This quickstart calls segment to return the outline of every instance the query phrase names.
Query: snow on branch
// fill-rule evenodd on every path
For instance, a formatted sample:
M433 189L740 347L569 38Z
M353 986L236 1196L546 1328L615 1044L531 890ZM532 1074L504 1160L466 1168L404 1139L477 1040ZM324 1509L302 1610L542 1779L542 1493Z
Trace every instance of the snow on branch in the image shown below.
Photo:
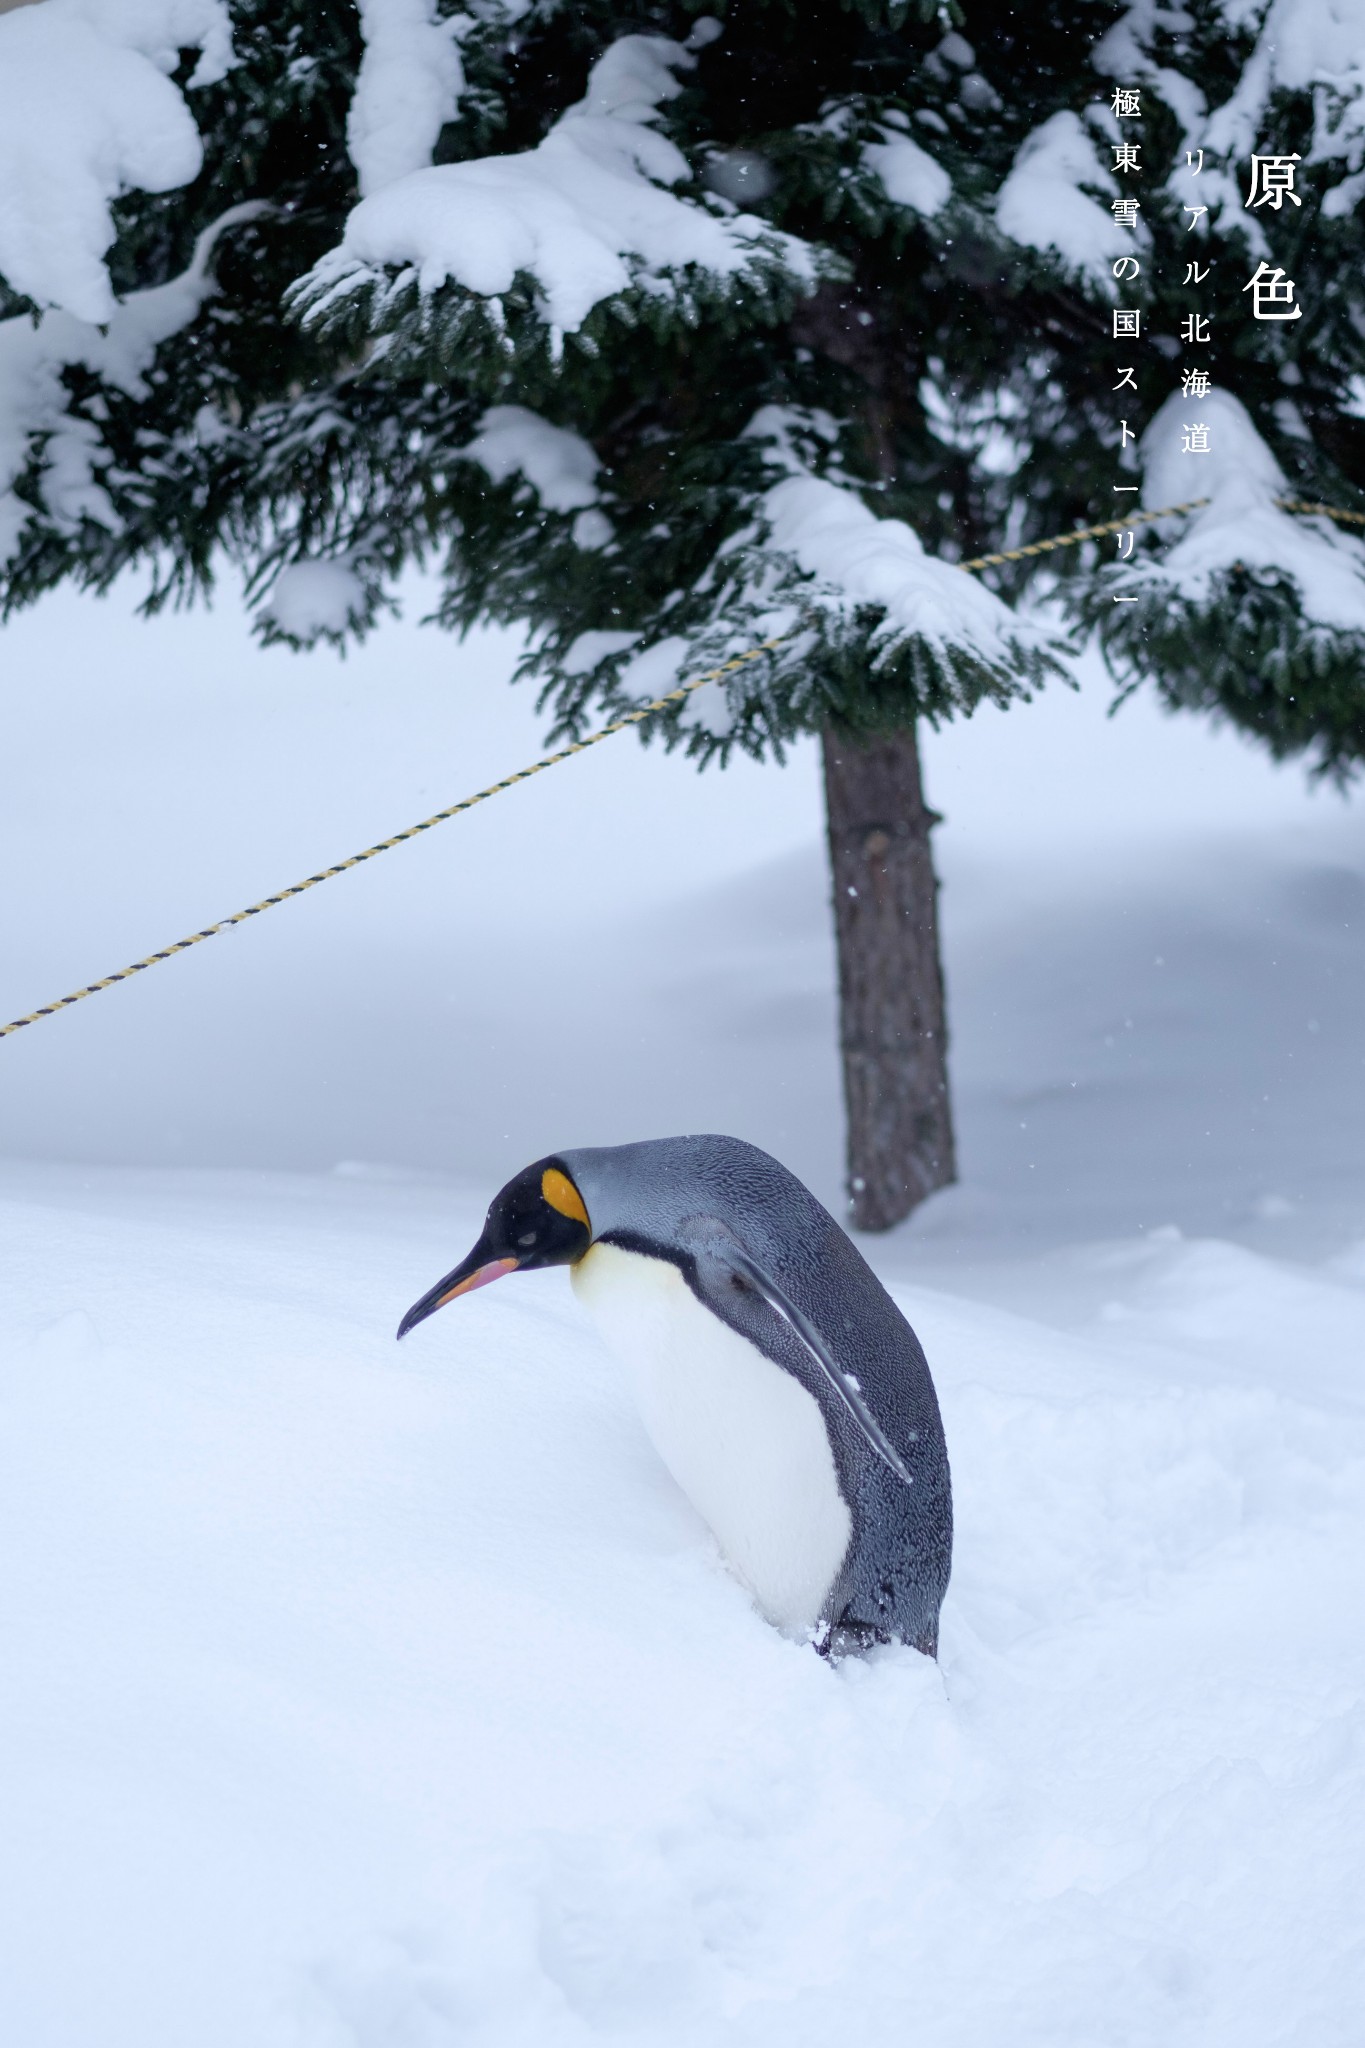
M913 529L902 520L874 515L852 484L814 473L802 449L812 422L784 407L762 408L747 429L747 437L768 443L774 463L788 472L759 501L765 549L790 560L810 583L804 602L823 610L850 615L874 607L881 615L870 636L874 658L913 637L943 653L956 649L995 675L1017 670L1020 643L1039 646L1045 636L1030 622L1023 621L977 579L927 553Z
M1231 717L1281 756L1311 751L1321 772L1346 777L1361 759L1361 673L1365 655L1365 543L1326 520L1289 514L1274 503L1288 492L1285 476L1242 405L1228 393L1212 392L1194 406L1176 394L1161 407L1142 437L1143 500L1153 510L1205 495L1211 502L1163 538L1164 552L1107 570L1078 601L1078 611L1097 629L1110 667L1129 690L1150 676L1169 703ZM1192 461L1188 443L1198 433L1207 450Z
M468 17L440 20L432 0L359 0L361 30L365 46L347 124L348 150L357 172L362 195L367 196L428 165L442 126L456 115L465 80L457 43Z
M186 46L202 51L190 87L216 82L233 62L226 0L45 0L0 15L0 273L15 292L96 326L112 319L116 303L103 257L115 238L110 206L120 194L136 188L160 194L190 182L201 168L202 150L196 125L172 76Z
M460 451L463 458L477 463L494 482L503 483L514 477L522 478L548 511L577 514L571 529L575 543L581 547L601 547L613 538L613 527L598 507L600 494L595 480L600 466L591 444L574 432L555 426L527 408L509 405L489 408L482 416L476 436Z
M1159 64L1150 53L1161 30L1179 26L1174 12L1156 0L1130 0L1130 5L1096 46L1092 61L1104 75L1149 83L1178 116L1185 132L1179 150L1199 145L1231 164L1245 158L1264 141L1270 105L1277 92L1300 92L1312 95L1315 133L1305 159L1313 165L1344 161L1348 175L1323 195L1322 212L1327 219L1348 214L1365 194L1365 0L1237 0L1216 0L1229 32L1242 35L1254 27L1256 38L1232 93L1209 115L1203 91L1179 72ZM1210 219L1225 232L1240 232L1256 255L1268 253L1259 221L1246 213L1234 176L1215 162L1206 164L1200 198L1214 201Z
M1116 295L1111 266L1115 257L1132 252L1133 232L1119 228L1111 211L1090 195L1096 191L1108 196L1119 191L1113 173L1100 161L1094 142L1075 112L1064 110L1053 115L1025 139L996 198L995 216L999 230L1017 244L1056 254L1066 269L1081 278L1108 299Z
M114 302L108 320L99 327L64 311L50 313L37 325L23 315L0 323L0 568L11 560L35 508L14 489L37 458L37 494L42 512L59 527L72 528L85 518L114 528L119 524L99 479L100 464L110 459L92 422L72 414L61 370L78 364L135 400L146 395L145 377L161 344L190 323L215 287L208 265L215 242L229 226L257 217L265 208L248 202L227 212L199 237L188 269L169 282Z
M339 643L363 621L368 613L365 585L345 560L314 559L292 562L281 570L261 610L260 618L275 630L274 636L296 646L309 646L324 636Z
M1262 136L1269 102L1276 91L1310 92L1315 102L1316 131L1309 161L1321 162L1345 157L1352 172L1359 169L1365 145L1365 0L1272 0L1261 23L1257 41L1231 97L1215 111L1207 127L1210 148L1236 158L1255 150ZM1322 209L1329 217L1348 211L1356 196L1339 190L1326 196ZM1222 0L1222 10L1231 25L1245 26L1245 0Z
M1156 510L1196 494L1210 498L1208 506L1190 517L1180 537L1140 571L1142 582L1162 582L1182 597L1201 604L1209 599L1214 577L1236 565L1255 573L1291 577L1298 586L1304 619L1311 625L1365 634L1365 543L1326 520L1307 520L1276 507L1275 498L1289 495L1287 479L1241 403L1229 393L1213 391L1195 405L1176 394L1153 417L1140 442L1143 505ZM1209 452L1193 461L1184 446L1192 409L1207 430Z
M505 323L505 301L521 280L530 280L535 320L548 331L553 353L603 302L677 300L682 273L698 272L720 291L731 290L758 271L779 272L803 290L816 283L817 260L810 246L714 199L682 199L670 190L692 176L682 152L652 127L661 104L683 90L676 75L696 61L682 45L657 36L629 35L616 41L593 67L584 99L561 116L537 149L417 170L363 199L347 220L343 239L293 291L293 304L308 325L344 324L359 311L369 333L394 333L448 286L476 296L495 330Z
M703 759L737 746L760 757L797 733L837 721L862 730L887 729L921 716L937 719L968 711L985 698L1008 703L1060 668L1065 645L1055 630L1016 614L969 574L926 553L915 532L900 519L876 516L837 464L838 423L824 413L768 405L755 414L743 437L765 456L770 479L755 501L752 519L724 544L692 588L674 593L648 632L584 631L561 647L540 642L527 669L552 675L545 693L559 705L559 732L577 732L590 707L624 710L775 640L780 644L704 688L659 721L666 735Z
M940 212L952 195L952 183L948 174L936 160L908 135L888 126L883 130L882 139L863 145L862 156L863 165L876 176L892 204L906 207L926 218L931 218Z

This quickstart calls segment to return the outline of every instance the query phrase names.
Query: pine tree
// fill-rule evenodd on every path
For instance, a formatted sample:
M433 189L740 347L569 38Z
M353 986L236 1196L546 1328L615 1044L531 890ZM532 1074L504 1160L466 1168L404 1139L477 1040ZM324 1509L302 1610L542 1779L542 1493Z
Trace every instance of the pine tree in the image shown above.
M441 624L517 621L556 733L571 733L763 641L768 653L652 722L652 733L706 762L823 736L855 1222L884 1228L954 1173L933 873L915 727L1027 695L1057 668L1065 631L1093 630L1123 687L1148 679L1170 705L1209 710L1341 777L1365 754L1365 549L1338 525L1280 510L1280 497L1365 505L1365 274L1357 202L1365 186L1365 5L1317 0L1060 0L1049 10L917 0L377 0L43 1L0 17L0 218L0 569L8 608L69 579L102 590L131 563L153 567L149 609L205 594L223 557L246 565L263 635L303 645L369 631L407 561L439 569ZM953 565L1105 520L1140 501L1152 507L1204 497L1205 510L1110 541L1000 563L973 579ZM1246 288L1256 269L1289 282L1300 316L1256 319ZM1277 202L1248 203L1251 156L1297 159Z

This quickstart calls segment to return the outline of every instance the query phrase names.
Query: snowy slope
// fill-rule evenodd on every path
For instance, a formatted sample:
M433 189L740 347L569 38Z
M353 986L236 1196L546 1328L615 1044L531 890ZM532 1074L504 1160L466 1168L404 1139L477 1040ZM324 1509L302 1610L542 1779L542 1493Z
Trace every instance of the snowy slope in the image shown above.
M525 1277L459 1303L395 1347L397 1314L468 1246L491 1188L547 1148L709 1124L768 1143L835 1200L839 1113L814 760L708 777L617 741L366 869L0 1046L0 1198L9 1253L0 1285L0 2039L45 2048L571 2048L597 2039L682 2048L825 2048L831 2039L1013 2048L1355 2048L1365 1985L1358 1905L1365 1820L1365 1091L1361 1091L1365 876L1356 812L1222 737L1134 706L1110 723L1093 688L931 740L965 1179L873 1251L925 1341L944 1402L960 1525L939 1670L906 1651L832 1673L761 1623L662 1470L560 1274ZM531 708L500 687L512 650L394 627L346 664L252 649L231 611L148 627L66 597L6 629L0 840L8 936L0 976L8 1016L423 814L537 751Z
M1105 1255L1106 1310L1069 1334L924 1287L902 1295L934 1360L955 1464L960 1532L940 1669L905 1650L833 1673L760 1622L652 1455L623 1391L557 1273L520 1280L458 1305L396 1350L394 1316L474 1235L476 1212L440 1186L26 1169L6 1174L1 1551L5 1559L3 2038L34 2048L444 2048L467 2044L926 2042L984 2047L1357 2041L1365 1971L1359 1936L1360 1843L1365 1832L1365 1413L1365 1248L1336 1274L1296 1272L1226 1246L1151 1241Z

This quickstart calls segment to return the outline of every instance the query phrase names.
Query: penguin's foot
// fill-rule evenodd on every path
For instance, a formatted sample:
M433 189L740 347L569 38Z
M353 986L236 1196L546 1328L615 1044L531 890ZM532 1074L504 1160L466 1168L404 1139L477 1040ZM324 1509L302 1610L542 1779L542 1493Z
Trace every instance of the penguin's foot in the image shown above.
M812 1638L812 1644L818 1654L833 1666L846 1657L865 1655L876 1647L889 1645L894 1638L883 1629L845 1614L835 1623L821 1622Z
M866 1622L852 1615L846 1610L837 1621L822 1620L809 1638L818 1655L834 1666L846 1656L863 1656L877 1648L900 1642L937 1661L937 1626L932 1626L913 1639L888 1630L882 1625Z

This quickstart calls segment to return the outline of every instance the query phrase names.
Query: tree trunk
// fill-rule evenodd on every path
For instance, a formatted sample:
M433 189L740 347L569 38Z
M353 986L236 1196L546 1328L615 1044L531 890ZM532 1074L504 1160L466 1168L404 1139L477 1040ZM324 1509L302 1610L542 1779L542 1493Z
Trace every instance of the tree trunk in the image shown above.
M925 1197L956 1178L946 1059L946 1031L936 912L937 885L928 835L935 820L924 801L914 726L865 741L828 729L822 740L840 991L840 1033L847 1118L847 1167L852 1220L859 1230L886 1230L901 1220Z

